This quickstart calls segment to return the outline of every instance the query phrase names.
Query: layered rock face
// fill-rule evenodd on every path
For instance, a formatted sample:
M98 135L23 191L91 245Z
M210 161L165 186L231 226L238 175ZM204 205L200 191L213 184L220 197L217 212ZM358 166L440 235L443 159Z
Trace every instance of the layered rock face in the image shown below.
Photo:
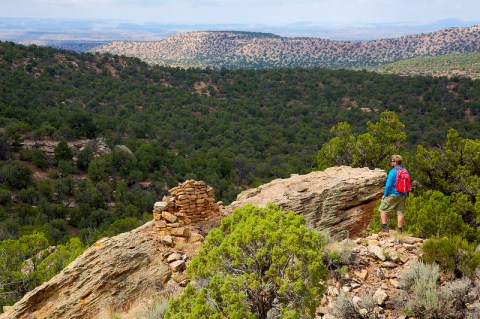
M105 138L98 138L94 140L77 140L66 142L71 149L76 154L82 150L87 146L89 146L93 149L95 158L111 152L110 148L107 144ZM22 143L24 148L31 150L39 150L46 154L46 155L53 158L55 154L54 150L58 145L60 141L54 140L24 140Z
M127 312L130 306L138 300L162 294L166 291L173 294L187 284L185 269L191 259L201 248L204 236L209 229L217 225L222 214L217 205L213 203L214 194L213 189L202 182L188 181L171 190L171 196L166 197L167 202L155 203L154 220L132 231L113 237L99 240L62 271L50 280L27 294L12 307L6 307L6 312L0 315L0 319L56 319L95 318L103 309L109 309L113 312ZM160 207L165 208L159 214ZM189 195L186 199L181 195Z
M239 194L236 201L224 209L228 213L239 207L249 203L263 206L268 202L273 202L285 209L304 216L308 224L319 230L327 230L334 238L339 239L350 237L360 237L372 218L373 212L377 202L382 196L386 175L384 171L379 169L371 170L367 168L353 168L345 166L328 168L324 171L313 172L305 175L294 175L286 179L278 179L254 189L247 190Z
M153 239L153 235L151 231L153 222L150 222L143 227L114 237L101 239L93 245L61 272L47 282L28 293L8 311L0 316L3 319L15 319L33 318L37 319L58 318L91 318L100 311L101 307L110 307L114 309L123 309L141 295L147 292L148 288L166 284L170 271L167 265L162 262L162 255L159 245Z

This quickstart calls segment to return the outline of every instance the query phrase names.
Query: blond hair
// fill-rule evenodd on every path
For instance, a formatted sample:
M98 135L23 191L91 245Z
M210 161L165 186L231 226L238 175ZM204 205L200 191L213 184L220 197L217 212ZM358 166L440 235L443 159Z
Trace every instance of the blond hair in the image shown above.
M401 165L402 163L402 159L401 155L392 155L391 160L395 162L397 165Z

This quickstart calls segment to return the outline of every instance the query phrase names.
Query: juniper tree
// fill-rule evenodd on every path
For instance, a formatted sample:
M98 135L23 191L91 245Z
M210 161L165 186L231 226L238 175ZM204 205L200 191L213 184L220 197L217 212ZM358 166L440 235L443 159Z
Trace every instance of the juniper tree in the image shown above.
M379 121L375 123L367 122L367 132L357 136L350 131L350 125L346 122L342 122L332 128L330 132L336 135L327 143L323 144L317 155L317 161L320 169L324 169L332 166L341 165L348 165L354 167L367 167L372 168L385 166L387 158L391 155L397 153L402 144L406 141L405 125L400 122L396 113L387 111L382 113Z
M293 318L313 318L315 309L325 289L324 281L327 276L327 270L322 262L325 239L316 232L306 228L303 216L295 215L291 212L287 214L273 204L269 204L265 209L252 205L247 205L234 211L232 215L224 218L220 227L212 230L206 238L204 245L198 256L194 258L188 268L189 277L193 280L179 298L170 302L170 308L164 318L253 318L266 319L268 312L270 317Z

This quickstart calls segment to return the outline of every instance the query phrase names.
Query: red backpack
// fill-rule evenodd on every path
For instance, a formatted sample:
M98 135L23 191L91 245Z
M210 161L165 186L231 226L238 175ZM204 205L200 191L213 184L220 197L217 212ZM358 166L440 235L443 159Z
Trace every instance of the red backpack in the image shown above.
M408 171L404 168L395 168L397 172L396 173L396 177L395 188L398 192L403 193L409 193L411 190L411 180Z

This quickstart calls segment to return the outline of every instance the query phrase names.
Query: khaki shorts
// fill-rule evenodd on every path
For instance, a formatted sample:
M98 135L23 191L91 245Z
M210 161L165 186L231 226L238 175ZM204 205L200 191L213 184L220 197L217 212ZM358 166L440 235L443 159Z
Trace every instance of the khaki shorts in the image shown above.
M383 199L382 200L380 205L379 210L382 213L387 213L387 214L395 210L398 216L403 216L405 209L406 205L405 204L407 196L399 196L389 195Z

